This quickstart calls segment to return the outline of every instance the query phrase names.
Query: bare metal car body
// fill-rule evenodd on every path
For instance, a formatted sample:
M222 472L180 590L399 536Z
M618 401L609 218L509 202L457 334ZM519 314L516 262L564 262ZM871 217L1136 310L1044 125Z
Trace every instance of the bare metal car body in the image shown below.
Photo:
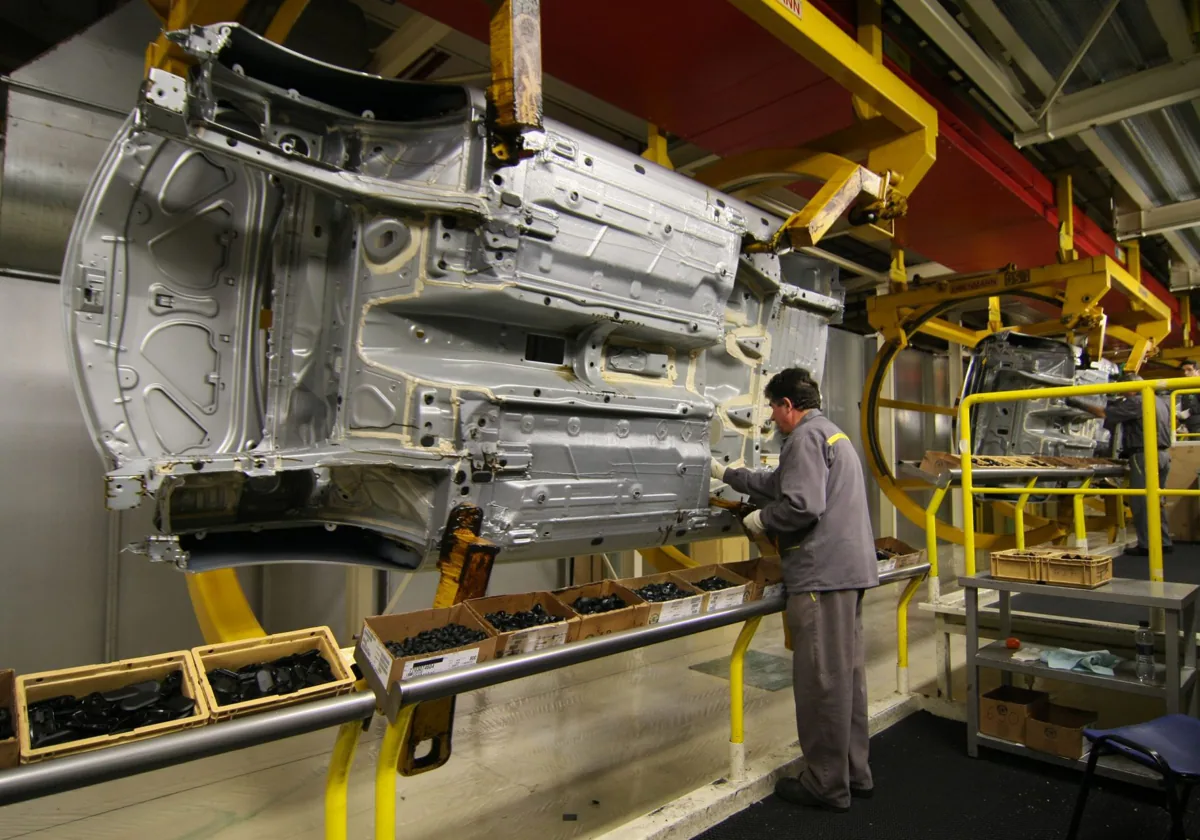
M977 404L970 417L974 455L994 456L1090 457L1107 454L1111 434L1094 415L1066 404L1064 400L1056 398ZM1114 380L1117 366L1104 358L1085 365L1080 349L1062 341L1004 331L985 337L974 349L964 377L963 398L971 394L1104 383ZM1103 396L1083 399L1101 407L1106 403Z
M534 559L683 542L728 534L738 524L729 512L710 507L709 456L752 465L775 443L761 395L768 376L787 365L823 370L827 327L842 311L835 267L797 255L744 254L746 243L767 241L779 220L611 145L547 120L544 132L525 137L530 154L507 166L490 157L484 97L470 88L390 81L314 62L231 24L175 32L174 38L198 61L187 79L152 70L137 108L99 168L77 218L64 267L64 308L75 376L88 423L108 467L106 501L116 510L153 500L159 531L145 550L192 569L277 560L326 560L413 569L435 559L451 512L465 504L483 511L480 537L499 547L500 559Z

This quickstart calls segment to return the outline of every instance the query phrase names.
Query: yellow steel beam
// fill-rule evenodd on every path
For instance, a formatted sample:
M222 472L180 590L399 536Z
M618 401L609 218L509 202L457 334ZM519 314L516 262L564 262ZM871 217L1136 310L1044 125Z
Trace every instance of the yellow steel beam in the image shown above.
M940 318L931 318L924 322L917 331L956 344L973 348L981 339L987 335L988 331L975 331L950 322Z
M203 637L208 644L262 637L266 635L249 605L235 571L230 568L205 572L186 574L186 581L189 594Z
M813 5L789 0L732 0L733 4L868 105L906 132L930 132L929 166L934 158L933 142L936 138L937 116L935 109Z
M1178 361L1195 358L1200 355L1200 346L1186 344L1180 346L1168 348L1164 348L1159 351L1156 358L1157 361Z
M1126 255L1125 265L1128 271L1131 276L1140 283L1142 278L1141 271L1140 241L1135 239L1125 243Z
M267 39L279 44L283 44L292 29L307 7L310 0L283 0L265 31L264 35Z
M989 315L988 324L988 330L991 332L1000 332L1003 328L1003 322L1002 315L1001 300L999 296L992 296L988 298L988 311Z
M1033 325L1022 330L1030 334L1052 334L1060 330L1103 331L1107 322L1099 301L1112 290L1123 294L1129 301L1132 314L1121 319L1135 324L1138 345L1146 352L1158 345L1170 332L1170 311L1166 304L1138 282L1113 258L1101 256L1076 260L1063 264L1020 270L1010 267L1001 271L941 277L905 292L876 296L867 300L868 321L889 340L904 341L905 325L933 307L950 302L1024 292L1066 284L1061 325L1049 326ZM938 324L921 330L933 334L964 336L960 328L950 329Z
M675 169L668 155L666 137L660 133L657 126L653 124L648 124L648 145L646 150L642 153L642 157L668 169Z
M905 292L908 288L908 277L905 262L905 257L901 235L891 242L891 248L889 268L889 292ZM896 234L901 234L904 229L904 219L896 220Z
M540 11L539 0L496 0L490 24L490 48L491 82L487 93L495 112L495 128L513 135L527 129L542 127L543 103ZM513 156L505 143L493 147L493 151L500 160Z
M853 162L842 156L831 152L802 149L772 148L756 150L720 159L697 170L693 175L697 180L724 192L752 195L772 187L801 180L828 181L834 178ZM867 172L864 176L866 189L869 193L877 196L882 189L882 179Z
M190 61L180 47L167 40L166 33L196 25L204 26L239 19L247 0L171 0L164 21L163 32L147 48L145 67L147 74L151 68L159 68L181 76L186 75ZM161 0L151 2L151 6L162 18L162 10L166 4Z
M906 200L936 160L937 110L882 64L882 34L878 27L877 0L866 0L862 5L863 27L859 34L866 46L858 43L813 5L796 0L729 0L735 6L853 94L855 111L865 122L872 123L871 133L879 131L875 119L882 118L897 128L899 135L885 139L877 136L867 144L865 169L882 179L885 186L874 206L881 224L879 229L890 236L890 221L906 213ZM844 173L842 183L809 201L809 206L828 200L843 202L849 189L847 180L855 177ZM807 221L819 228L835 212L833 207L812 207ZM812 155L810 150L792 150L793 158L798 161ZM789 171L792 167L786 166L773 171Z
M659 572L674 571L682 569L695 567L699 564L691 558L672 546L662 546L640 550L644 560L654 566Z
M883 64L882 0L857 0L857 40L860 46L870 54L876 62ZM877 117L880 113L857 95L852 98L852 105L859 120L866 120Z
M1059 237L1058 258L1061 263L1071 262L1078 258L1078 253L1074 245L1073 187L1071 174L1059 175L1056 184L1056 198L1059 223L1058 232Z
M870 185L879 181L873 174L851 161L844 161L806 204L803 209L792 215L775 235L771 244L773 250L778 248L783 234L787 234L793 248L813 247L863 193L870 194Z

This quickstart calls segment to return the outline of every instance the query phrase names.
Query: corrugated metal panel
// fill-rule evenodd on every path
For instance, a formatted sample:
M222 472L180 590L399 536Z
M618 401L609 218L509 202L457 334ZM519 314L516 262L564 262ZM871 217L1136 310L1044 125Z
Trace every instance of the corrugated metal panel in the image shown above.
M1096 129L1101 138L1133 178L1158 205L1194 199L1200 195L1200 120L1192 103L1173 106L1155 114L1143 115ZM1158 29L1145 0L1123 0L1097 38L1063 90L1068 94L1167 63L1171 60L1167 44ZM1105 5L1107 0L997 0L997 5L1047 70L1056 77L1062 72ZM1196 259L1200 259L1200 234L1194 229L1183 231L1181 237Z
M155 37L161 25L145 3L129 3L102 21L12 74L16 83L9 89L3 200L0 209L0 263L14 269L58 274L76 211L100 159L127 112L132 109L143 72L143 55L146 44ZM62 94L57 97L40 91Z

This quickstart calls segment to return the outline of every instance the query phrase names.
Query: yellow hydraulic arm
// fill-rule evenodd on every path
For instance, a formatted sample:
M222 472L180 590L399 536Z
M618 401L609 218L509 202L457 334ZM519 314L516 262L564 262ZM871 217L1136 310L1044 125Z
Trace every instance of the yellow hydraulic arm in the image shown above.
M907 199L936 160L937 110L882 64L882 34L879 29L878 0L862 0L858 42L812 5L801 0L730 0L733 4L852 93L859 124L809 144L808 148L762 150L728 158L697 171L696 178L714 187L749 195L775 185L812 177L825 183L815 196L783 225L771 245L778 248L785 236L794 248L814 245L851 206L860 201L860 222L889 237L895 235L894 221L907 212Z

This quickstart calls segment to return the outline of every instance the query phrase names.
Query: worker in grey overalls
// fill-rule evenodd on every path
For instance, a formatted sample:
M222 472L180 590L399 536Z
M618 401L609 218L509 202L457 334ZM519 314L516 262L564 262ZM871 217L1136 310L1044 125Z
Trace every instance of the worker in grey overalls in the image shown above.
M874 785L868 764L869 740L862 609L863 591L878 584L878 572L862 466L850 439L821 413L819 388L805 369L789 368L774 376L765 389L775 425L785 437L776 470L727 469L714 459L711 474L761 507L743 519L751 535L766 533L779 544L787 596L786 618L793 642L794 693L799 741L807 764L799 778L783 778L776 784L776 793L788 802L840 812L848 811L852 796L870 797Z
M1200 395L1194 394L1184 394L1179 396L1179 412L1177 416L1181 422L1181 430L1191 434L1200 434ZM1183 376L1190 378L1200 376L1200 366L1196 361L1188 359L1182 362L1181 367ZM1189 438L1190 441L1198 438Z
M1064 401L1072 407L1086 411L1117 427L1113 432L1119 431L1119 457L1127 460L1129 468L1129 487L1134 488L1146 488L1146 454L1143 450L1142 397L1139 392L1121 398L1109 399L1105 408L1089 404L1077 398L1068 398ZM1165 485L1171 465L1169 451L1172 439L1169 398L1166 394L1155 393L1157 453L1160 489ZM1147 499L1143 496L1131 496L1129 500L1137 536L1137 546L1124 553L1135 556L1149 556ZM1160 523L1164 553L1173 553L1174 549L1168 529L1165 505L1160 505ZM1124 373L1120 381L1140 381L1141 377L1135 373Z

